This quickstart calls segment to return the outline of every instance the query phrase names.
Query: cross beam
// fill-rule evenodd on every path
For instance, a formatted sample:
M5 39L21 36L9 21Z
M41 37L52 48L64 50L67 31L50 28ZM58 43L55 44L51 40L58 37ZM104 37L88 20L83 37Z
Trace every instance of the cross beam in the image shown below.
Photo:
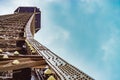
M27 68L30 67L28 68L36 66L45 65L46 63L44 59L40 56L28 55L26 55L22 56L24 55L18 56L7 56L10 58L6 59L2 59L0 54L0 71L3 72L1 71L15 70L23 68ZM11 63L15 60L17 60L21 63L17 64L15 64Z

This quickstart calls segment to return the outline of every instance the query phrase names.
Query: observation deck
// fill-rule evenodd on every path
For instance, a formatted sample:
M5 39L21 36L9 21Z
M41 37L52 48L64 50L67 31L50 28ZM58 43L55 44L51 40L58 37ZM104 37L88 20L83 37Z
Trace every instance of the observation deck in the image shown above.
M36 7L19 7L15 10L14 14L12 14L0 16L0 80L94 80L93 78L86 74L82 71L73 66L64 60L54 53L49 49L34 39L34 34L41 29L41 14L40 10Z

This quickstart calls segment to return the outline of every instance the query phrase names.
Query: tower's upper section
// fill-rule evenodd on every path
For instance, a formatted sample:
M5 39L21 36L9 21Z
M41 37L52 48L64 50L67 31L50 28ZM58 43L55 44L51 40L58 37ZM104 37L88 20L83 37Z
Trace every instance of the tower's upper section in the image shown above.
M13 12L18 13L26 13L24 12L29 13L40 13L40 12L39 8L35 7L19 7Z
M35 15L35 20L34 18L35 23L34 28L35 26L35 31L36 33L39 29L40 31L41 25L41 10L40 12L39 8L35 7L18 7L14 12L15 14L20 13L34 13Z

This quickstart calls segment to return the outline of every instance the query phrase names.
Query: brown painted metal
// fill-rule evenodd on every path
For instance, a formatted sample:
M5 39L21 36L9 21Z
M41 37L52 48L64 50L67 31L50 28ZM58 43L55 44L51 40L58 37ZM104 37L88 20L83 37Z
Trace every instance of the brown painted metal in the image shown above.
M14 59L13 57L11 60L0 61L0 73L2 71L15 70L23 68L34 67L34 66L45 65L46 63L44 59L40 58L17 58L19 59L15 58L16 59L20 62L20 63L16 65L12 63L14 61L12 59Z
M31 14L27 13L17 13L17 14L2 16L0 16L0 27L1 27L6 30L6 35L4 36L11 37L9 36L18 37L20 38L19 34L7 34L7 29L11 28L13 30L21 29L25 31L25 35L21 37L24 38L24 36L29 43L29 45L28 46L23 39L24 42L21 42L22 45L23 43L27 45L26 49L27 50L25 54L30 54L32 55L27 55L11 56L10 55L8 59L3 59L2 56L4 55L0 55L0 71L14 70L24 68L32 67L43 68L47 65L54 71L57 76L57 80L95 80L89 76L82 71L71 65L67 62L58 56L50 50L41 44L33 38L34 36L33 32L31 31L34 31L32 27L34 27L34 21L35 13ZM6 47L4 48L0 48L1 49L4 51L14 51L18 50L22 52L23 51L23 47L22 46L18 47L18 46L15 48L11 47L11 48ZM17 60L16 59L20 61L20 63L16 65L12 64L13 60ZM33 47L35 50L37 55L32 54L32 51L30 47ZM0 34L1 38L5 32L0 31L1 35ZM11 39L8 39L8 43L9 41ZM4 42L2 38L1 41L3 41ZM7 39L6 42L7 44ZM17 44L16 41L15 43ZM37 72L39 73L38 70Z

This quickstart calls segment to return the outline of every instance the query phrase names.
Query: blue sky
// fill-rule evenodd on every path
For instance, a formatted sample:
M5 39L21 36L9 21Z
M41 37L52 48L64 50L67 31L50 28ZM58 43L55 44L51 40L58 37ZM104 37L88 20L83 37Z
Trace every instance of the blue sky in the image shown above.
M0 3L0 15L4 14L13 13L14 10L19 6L36 6L40 8L42 13L42 27L40 31L36 34L35 39L36 39L40 42L46 46L58 55L60 56L67 61L86 73L97 80L120 80L120 68L119 70L120 64L120 35L120 0L24 0L23 2L20 0L1 0Z

